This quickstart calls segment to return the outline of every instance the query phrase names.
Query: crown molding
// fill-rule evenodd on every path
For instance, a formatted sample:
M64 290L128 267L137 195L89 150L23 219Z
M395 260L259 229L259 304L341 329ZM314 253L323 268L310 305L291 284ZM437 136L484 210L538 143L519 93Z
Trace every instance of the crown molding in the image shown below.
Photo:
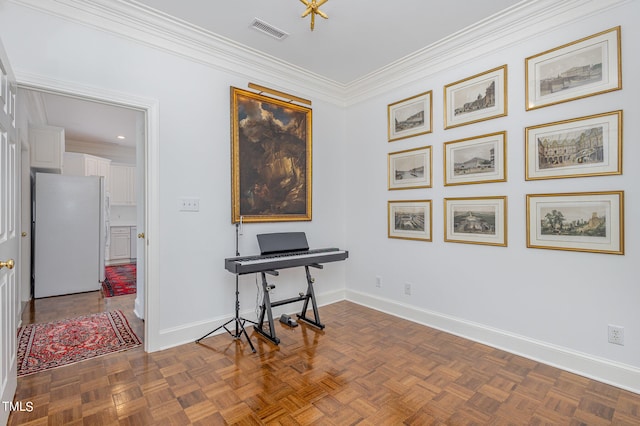
M344 86L329 79L203 29L195 26L132 1L118 0L9 0L12 2L35 10L146 45L171 54L186 58L224 72L230 72L237 76L307 98L321 99L334 104L343 105ZM261 82L255 75L261 76Z
M375 71L349 84L344 95L348 106L397 88L423 80L433 75L460 65L460 58L470 61L483 57L534 37L539 34L557 29L562 25L566 25L631 1L627 0L564 0L560 2L556 0L525 0L493 16L486 19Z
M150 46L262 84L307 98L320 99L339 106L345 107L424 79L460 64L460 58L470 61L496 52L545 32L632 1L624 0L524 0L509 8L403 58L347 84L339 83L241 44L152 9L131 0L9 0L15 3Z

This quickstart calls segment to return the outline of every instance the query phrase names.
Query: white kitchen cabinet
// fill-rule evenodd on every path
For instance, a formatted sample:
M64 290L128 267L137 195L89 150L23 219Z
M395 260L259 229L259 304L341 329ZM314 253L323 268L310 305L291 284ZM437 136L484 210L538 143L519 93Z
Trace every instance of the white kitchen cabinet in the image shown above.
M64 155L64 164L62 173L66 175L83 176L103 176L105 179L105 189L109 192L110 178L110 170L111 160L83 153L65 152Z
M111 181L110 185L111 201L111 205L127 205L131 206L136 204L136 198L135 183L136 171L135 166L116 164L111 164L110 171L110 177Z
M63 156L65 149L65 133L63 128L51 126L29 126L30 159L31 167L44 172L48 172L61 173L63 166Z
M110 229L110 237L109 260L128 259L131 257L131 236L130 231L131 227L127 226L112 226Z

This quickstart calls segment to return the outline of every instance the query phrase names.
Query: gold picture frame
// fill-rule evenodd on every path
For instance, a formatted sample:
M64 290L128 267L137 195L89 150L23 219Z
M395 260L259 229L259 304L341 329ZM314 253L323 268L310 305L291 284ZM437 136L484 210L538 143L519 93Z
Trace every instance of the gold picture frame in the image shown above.
M525 107L527 111L600 94L622 89L621 38L621 26L612 28L529 57L525 59Z
M432 241L432 200L405 200L403 201L388 201L388 238L411 240L430 242Z
M388 190L394 190L424 188L432 188L432 146L427 146L390 153L388 155Z
M448 129L505 116L508 114L507 90L507 64L489 70L449 84L444 87L444 128Z
M526 194L526 211L527 247L535 248L624 255L624 191L603 191L597 192L539 194Z
M432 132L432 118L433 114L432 101L432 91L429 91L389 104L387 109L388 129L388 141L390 142L425 134Z
M507 163L506 159L507 143L507 131L493 133L451 141L444 143L444 186L505 182L507 178Z
M622 134L623 114L622 110L609 112L529 127L525 128L525 180L534 180L585 177L591 176L622 175Z
M507 196L485 196L483 197L468 197L444 198L444 241L457 243L476 244L507 247Z
M311 221L312 217L312 109L237 88L231 87L230 93L231 103L232 223L245 222Z

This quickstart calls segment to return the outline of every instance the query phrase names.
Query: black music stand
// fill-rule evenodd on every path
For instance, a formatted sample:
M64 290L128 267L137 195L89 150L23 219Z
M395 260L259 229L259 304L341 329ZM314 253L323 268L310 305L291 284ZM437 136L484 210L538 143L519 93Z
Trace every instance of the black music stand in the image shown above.
M242 335L244 334L254 354L256 351L248 335L244 326L245 322L250 322L257 325L256 322L240 317L239 312L240 308L238 274L236 274L235 281L235 317L195 341L195 343L198 343L205 338L223 328L235 339L241 339ZM240 256L238 249L238 236L239 224L236 222L236 256ZM235 323L235 334L226 327L231 323Z

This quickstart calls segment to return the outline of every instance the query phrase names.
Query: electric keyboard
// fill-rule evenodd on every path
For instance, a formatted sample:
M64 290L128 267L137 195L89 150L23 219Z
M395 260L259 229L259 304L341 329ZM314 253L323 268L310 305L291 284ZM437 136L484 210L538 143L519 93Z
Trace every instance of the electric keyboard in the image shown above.
M279 253L274 253L262 255L234 257L225 259L225 268L230 272L237 274L244 274L275 270L317 264L339 261L345 260L348 256L348 251L335 248L327 248L323 249L318 249Z

